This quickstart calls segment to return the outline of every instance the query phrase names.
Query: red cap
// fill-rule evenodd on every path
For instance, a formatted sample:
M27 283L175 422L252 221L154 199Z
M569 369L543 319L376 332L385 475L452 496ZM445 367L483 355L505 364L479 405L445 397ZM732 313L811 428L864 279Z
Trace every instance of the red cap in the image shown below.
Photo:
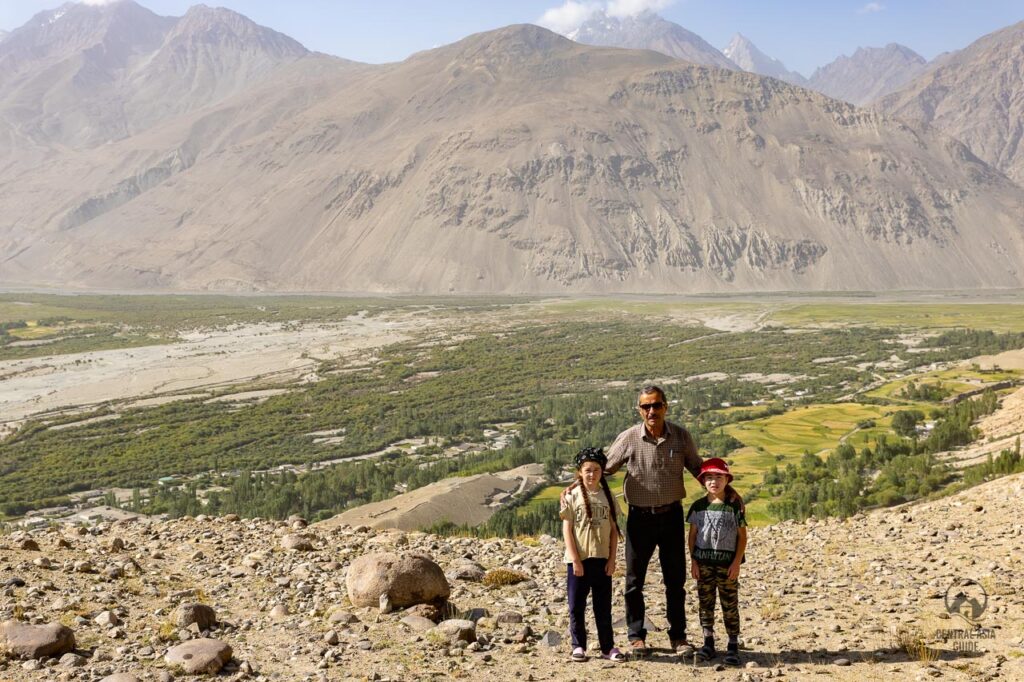
M732 482L733 476L730 472L727 464L722 458L710 458L703 461L700 473L697 479L702 482L705 475L711 473L719 473L728 476L728 482Z

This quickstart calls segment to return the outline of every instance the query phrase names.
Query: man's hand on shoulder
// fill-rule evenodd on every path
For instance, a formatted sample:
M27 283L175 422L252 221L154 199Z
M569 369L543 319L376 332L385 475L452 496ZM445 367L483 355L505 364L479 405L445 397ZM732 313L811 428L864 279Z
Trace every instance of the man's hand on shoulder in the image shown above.
M560 508L564 509L569 506L569 500L570 500L572 491L574 486L570 485L564 489L560 494Z

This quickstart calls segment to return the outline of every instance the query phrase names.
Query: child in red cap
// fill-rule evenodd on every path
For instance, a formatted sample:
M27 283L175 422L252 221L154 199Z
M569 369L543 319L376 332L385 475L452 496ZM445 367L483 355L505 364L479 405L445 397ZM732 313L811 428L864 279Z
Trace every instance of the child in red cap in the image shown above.
M729 640L724 662L729 665L739 666L738 641L740 621L738 607L738 579L745 552L747 536L744 512L740 504L726 500L726 487L733 479L726 462L719 458L704 459L698 479L707 491L707 495L694 503L688 511L687 521L690 525L688 543L691 559L691 574L698 583L699 613L704 636L704 644L695 654L699 660L709 660L716 655L714 640L714 615L716 595L721 599L724 621Z

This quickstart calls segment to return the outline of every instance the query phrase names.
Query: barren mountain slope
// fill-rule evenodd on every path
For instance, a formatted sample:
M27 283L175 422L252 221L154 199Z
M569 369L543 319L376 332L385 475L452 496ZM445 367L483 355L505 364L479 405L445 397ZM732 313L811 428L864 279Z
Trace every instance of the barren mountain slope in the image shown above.
M829 64L815 70L806 86L832 97L860 105L864 105L898 89L926 70L927 66L925 59L907 47L893 43L881 48L858 48L852 56L841 56Z
M560 540L548 537L528 542L437 537L415 532L376 532L328 523L312 525L226 517L102 524L91 530L53 528L0 537L0 566L7 583L0 595L0 621L16 616L36 623L63 622L73 627L80 657L52 667L0 657L0 675L4 680L97 679L116 671L154 680L168 665L162 660L169 647L205 633L232 646L231 679L381 679L604 680L840 680L1015 680L1024 678L1024 600L1018 588L1024 578L1024 537L1019 520L1024 510L1024 475L1000 479L949 498L851 517L753 528L740 578L741 656L748 668L716 671L714 662L697 666L669 655L660 565L652 560L646 593L653 659L614 664L600 660L593 641L588 663L569 663L563 551ZM452 576L449 615L476 621L458 631L477 644L453 641L453 633L407 615L431 611L354 608L348 600L347 575L355 558L375 552L426 553ZM968 594L982 605L978 631L947 610L946 599L965 578L979 583ZM177 625L177 605L206 601L220 623L204 627ZM617 645L626 645L620 543L619 571L614 579L613 615ZM484 570L513 569L530 578L515 585L489 587L479 581ZM688 578L686 611L690 641L699 640L695 587ZM303 534L309 543L283 539L284 534ZM177 672L174 679L197 679Z
M391 66L366 67L297 61L257 89L96 151L68 154L33 172L1 175L0 213L13 219L0 233L0 281L81 286L228 289L502 292L708 291L731 290L1019 287L1024 281L1021 190L952 140L775 80L678 62L654 53L582 46L530 25L480 34Z
M69 3L58 9L39 13L0 45L0 149L6 157L53 145L87 148L128 137L183 113L202 109L265 79L270 72L309 54L299 43L228 10L194 6L182 18L162 17L129 0L98 6Z
M877 106L882 110L912 122L923 121L965 142L976 155L1003 171L1020 184L1024 184L1024 21L986 36L962 50L953 54L901 90L881 100Z

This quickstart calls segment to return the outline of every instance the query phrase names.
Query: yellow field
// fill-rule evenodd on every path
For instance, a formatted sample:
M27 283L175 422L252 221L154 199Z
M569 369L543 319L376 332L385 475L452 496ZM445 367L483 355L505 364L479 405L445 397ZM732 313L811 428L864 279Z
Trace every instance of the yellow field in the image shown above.
M784 414L725 426L724 431L760 454L792 456L799 457L806 451L814 453L837 446L845 436L856 428L857 423L871 419L879 420L887 415L888 410L881 406L852 403L839 403L835 404L802 406Z
M819 325L840 326L859 325L922 329L974 328L1003 332L1024 330L1024 305L1008 303L858 303L837 302L795 305L772 313L770 322L786 326L798 326Z
M867 396L884 398L894 400L901 400L907 404L912 401L902 399L899 395L912 380L918 385L941 383L943 387L955 394L976 390L986 384L1018 379L1021 375L1021 371L1009 370L1004 370L989 372L984 372L966 367L957 367L944 370L917 374L890 382L865 394ZM921 403L926 408L931 406L926 403Z
M65 331L65 328L56 327L40 326L34 322L28 322L28 326L23 328L17 328L8 330L8 334L12 337L21 340L32 340L41 338Z

